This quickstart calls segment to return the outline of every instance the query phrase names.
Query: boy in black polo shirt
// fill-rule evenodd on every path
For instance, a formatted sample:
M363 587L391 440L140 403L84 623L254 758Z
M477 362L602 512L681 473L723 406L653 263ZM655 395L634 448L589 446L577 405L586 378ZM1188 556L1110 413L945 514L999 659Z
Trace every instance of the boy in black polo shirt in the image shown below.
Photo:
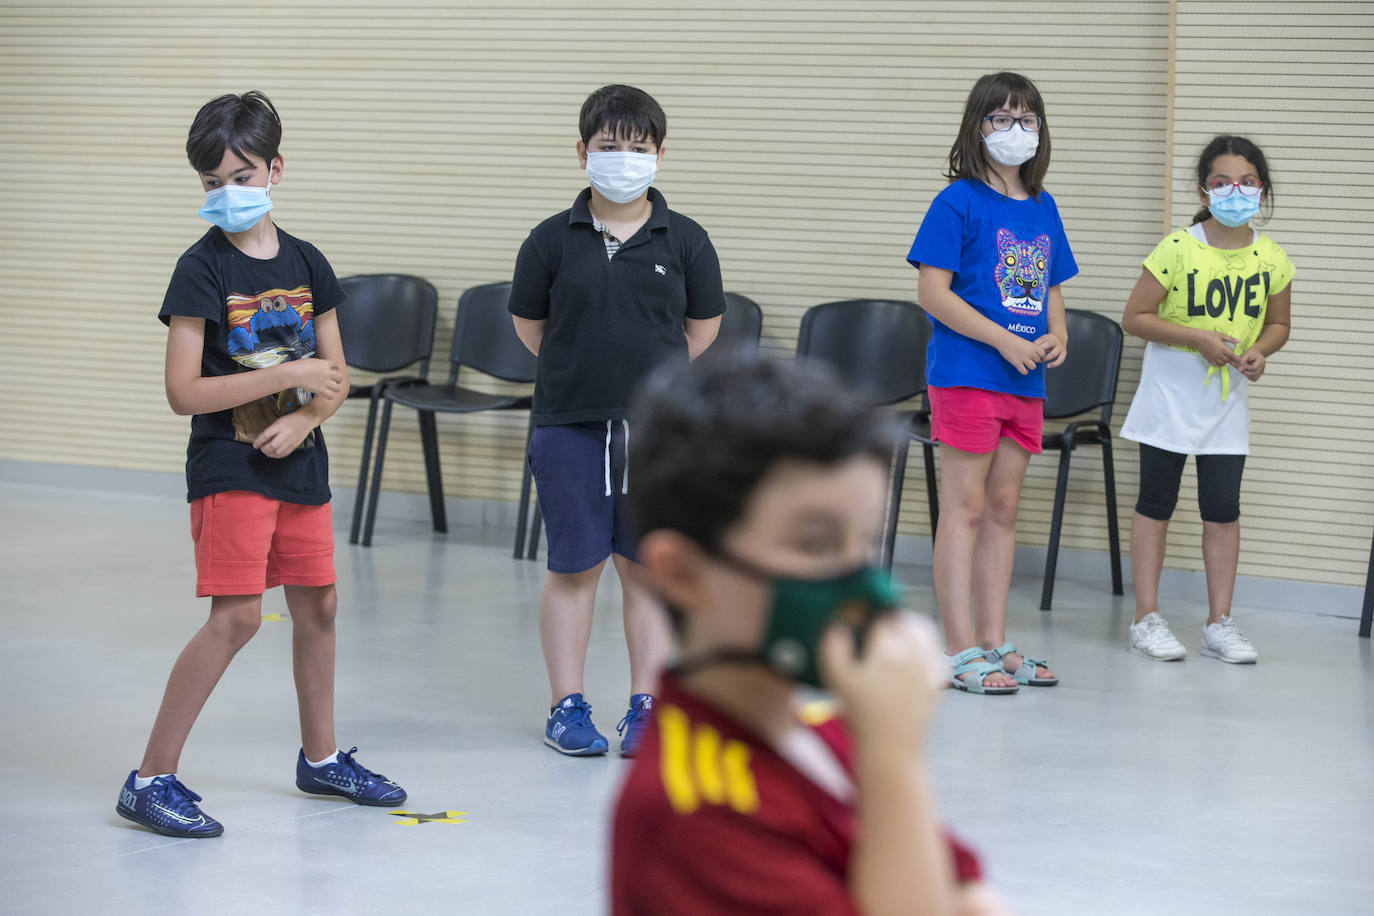
M581 109L578 156L590 182L570 207L533 229L518 254L509 305L519 338L539 357L529 457L548 537L548 570L540 602L540 632L553 699L544 742L561 753L578 756L606 754L609 744L592 723L582 681L597 584L607 557L612 557L621 582L631 678L630 708L619 724L622 755L633 756L652 708L651 689L670 652L671 637L665 615L640 583L628 512L626 460L630 406L641 379L665 359L698 357L714 340L725 305L718 259L705 231L695 222L669 209L663 196L649 186L664 155L666 116L651 96L630 86L610 85L591 93Z

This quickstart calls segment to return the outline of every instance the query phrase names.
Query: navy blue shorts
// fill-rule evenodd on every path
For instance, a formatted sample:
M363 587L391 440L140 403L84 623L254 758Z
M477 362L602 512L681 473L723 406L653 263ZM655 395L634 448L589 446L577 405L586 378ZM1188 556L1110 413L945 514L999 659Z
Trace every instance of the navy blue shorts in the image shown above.
M547 568L553 572L569 574L591 569L614 553L636 562L637 554L628 505L627 445L628 425L624 420L537 427L532 434L527 458L537 490L538 505L544 520L548 545Z

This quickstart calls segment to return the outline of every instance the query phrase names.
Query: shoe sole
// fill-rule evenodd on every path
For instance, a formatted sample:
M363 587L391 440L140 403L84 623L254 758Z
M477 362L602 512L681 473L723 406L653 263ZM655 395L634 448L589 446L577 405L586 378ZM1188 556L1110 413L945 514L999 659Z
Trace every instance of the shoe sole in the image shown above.
M1151 654L1133 645L1128 645L1129 652L1136 655L1150 660L1167 662L1170 661L1180 661L1185 660L1187 653L1185 648L1181 654L1170 656L1160 656Z
M1199 648L1199 654L1206 657L1215 658L1229 664L1253 664L1257 663L1257 658L1242 659L1230 658L1225 656L1219 652L1210 649L1206 647Z
M553 739L546 736L544 742L547 746L564 755L577 757L584 756L596 756L607 755L609 746L598 748L591 746L587 748L577 749L567 749L562 747Z
M148 823L129 812L121 806L117 804L116 811L121 817L158 834L175 838L187 838L191 839L210 838L221 836L224 831L223 824L219 825L214 831L188 832L177 832Z
M321 788L303 786L298 782L297 786L299 790L308 794L343 798L360 805L379 807L396 807L405 803L408 797L404 792L399 798L374 800L361 798L337 791Z

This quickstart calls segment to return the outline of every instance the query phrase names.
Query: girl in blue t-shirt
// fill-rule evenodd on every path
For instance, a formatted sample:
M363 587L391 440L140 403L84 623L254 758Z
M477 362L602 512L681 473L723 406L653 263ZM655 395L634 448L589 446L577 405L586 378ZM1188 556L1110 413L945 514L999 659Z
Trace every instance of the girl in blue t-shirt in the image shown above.
M934 580L955 687L975 693L1011 693L1021 684L1050 687L1059 681L1044 660L1023 655L1005 636L1006 603L1012 568L1018 498L1030 456L1041 451L1045 368L1062 364L1067 346L1064 305L1059 286L1078 273L1054 201L1041 185L1050 160L1050 137L1040 93L1029 78L1001 71L979 78L967 99L960 129L949 156L948 186L931 202L907 258L919 271L919 301L933 323L926 363L933 436L942 443L942 508L934 545Z

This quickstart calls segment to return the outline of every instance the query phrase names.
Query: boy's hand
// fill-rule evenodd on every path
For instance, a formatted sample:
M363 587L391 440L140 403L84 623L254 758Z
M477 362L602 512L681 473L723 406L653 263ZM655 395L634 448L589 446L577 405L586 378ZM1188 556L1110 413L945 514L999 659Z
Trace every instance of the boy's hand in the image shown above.
M1044 348L1039 341L1033 342L1014 334L1008 332L1002 344L997 347L998 353L1014 367L1022 375L1027 375L1036 368L1037 364L1045 358Z
M1046 363L1048 368L1055 368L1062 364L1067 356L1066 344L1056 333L1050 332L1033 341L1035 345L1041 347L1044 353L1042 361Z
M287 456L296 450L315 427L313 419L296 411L280 417L265 429L253 442L253 447L269 457L279 459ZM325 362L322 360L310 360L316 362Z
M935 626L928 620L909 611L897 611L875 620L868 630L861 655L856 655L854 635L849 625L834 624L823 637L819 649L819 661L826 684L843 700L849 722L861 747L871 741L892 742L888 745L899 753L916 753L926 730L934 701L948 677L948 668L941 657Z
M1239 357L1238 366L1239 370L1252 382L1257 381L1264 373L1266 365L1266 356L1256 347L1252 347Z
M299 387L318 395L331 399L335 397L341 392L345 375L342 363L314 357L294 361L289 364L293 369L296 376L295 387Z
M1200 329L1196 332L1195 346L1199 353L1210 365L1220 367L1229 364L1239 367L1239 358L1234 351L1234 347L1237 342L1235 338L1218 331Z

